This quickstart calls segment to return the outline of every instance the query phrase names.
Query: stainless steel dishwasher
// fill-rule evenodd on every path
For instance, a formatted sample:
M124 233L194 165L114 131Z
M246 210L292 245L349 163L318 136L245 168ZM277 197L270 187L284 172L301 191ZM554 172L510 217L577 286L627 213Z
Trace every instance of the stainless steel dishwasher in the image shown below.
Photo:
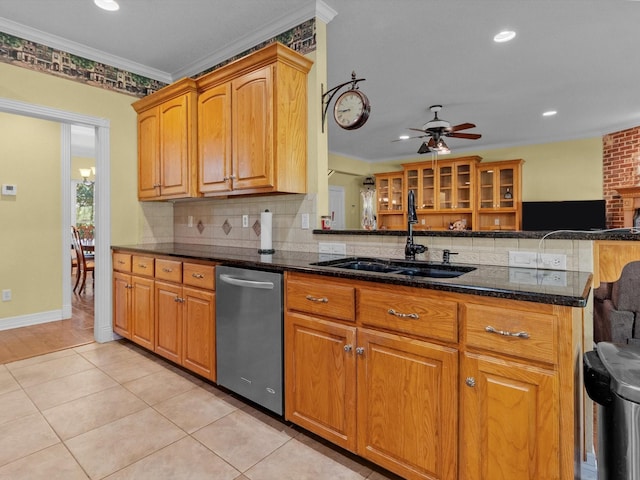
M278 414L283 415L283 274L223 266L217 266L216 271L216 327L217 383Z

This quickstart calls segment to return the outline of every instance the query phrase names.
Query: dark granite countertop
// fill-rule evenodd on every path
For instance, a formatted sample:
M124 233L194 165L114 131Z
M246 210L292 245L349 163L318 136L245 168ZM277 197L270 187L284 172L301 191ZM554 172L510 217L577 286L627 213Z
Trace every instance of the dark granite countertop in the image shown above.
M544 231L511 231L503 230L477 231L467 230L463 231L443 230L414 230L414 236L452 237L493 238L545 239L554 240L607 240L630 241L640 241L640 229L619 228L619 229L584 231L566 230ZM407 236L407 230L321 230L315 229L312 234L325 235L353 235L376 236Z
M592 276L590 272L541 270L479 265L475 265L477 269L456 278L443 279L427 278L417 278L405 275L377 273L348 270L312 265L318 261L341 257L299 252L289 252L277 251L272 255L260 255L255 249L174 243L111 246L115 250L127 250L133 252L181 257L219 262L231 266L281 272L285 270L361 280L365 280L394 285L400 285L452 292L567 306L582 307L586 305L591 286Z

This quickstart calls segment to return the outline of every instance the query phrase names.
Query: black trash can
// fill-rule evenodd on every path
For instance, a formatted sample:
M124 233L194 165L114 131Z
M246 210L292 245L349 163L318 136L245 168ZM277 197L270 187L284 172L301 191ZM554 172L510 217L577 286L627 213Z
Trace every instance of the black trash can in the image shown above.
M598 480L627 480L640 479L640 346L599 342L593 351L584 354L584 382L588 395L598 404L597 427L598 433L597 460Z

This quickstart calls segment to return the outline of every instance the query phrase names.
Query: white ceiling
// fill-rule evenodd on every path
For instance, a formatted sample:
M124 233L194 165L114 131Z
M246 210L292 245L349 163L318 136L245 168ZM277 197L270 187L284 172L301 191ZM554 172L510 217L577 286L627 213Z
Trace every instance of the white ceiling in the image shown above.
M352 70L367 80L359 84L372 103L370 119L360 130L343 131L329 118L329 151L370 161L415 158L421 139L391 142L410 127L419 127L432 118L429 105L443 104L440 117L456 124L470 121L478 127L464 132L483 134L480 140L446 139L453 154L473 150L594 137L640 124L640 2L625 0L394 0L189 0L118 0L122 8L114 14L97 9L91 0L1 0L0 5L0 30L164 81L191 75L316 15L328 22L328 89L350 79ZM515 41L495 45L493 35L506 27L517 32ZM555 117L542 118L543 111L558 110Z

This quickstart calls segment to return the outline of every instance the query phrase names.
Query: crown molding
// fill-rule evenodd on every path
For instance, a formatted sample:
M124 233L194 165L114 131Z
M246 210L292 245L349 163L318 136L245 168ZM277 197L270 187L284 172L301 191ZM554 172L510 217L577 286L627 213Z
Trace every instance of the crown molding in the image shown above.
M171 74L159 70L150 68L141 64L113 55L108 54L104 52L63 38L58 36L49 34L13 21L0 17L0 31L62 51L76 55L126 71L138 74L142 76L166 83L171 83L172 79Z
M205 70L239 54L294 27L306 21L317 17L326 23L338 15L334 10L321 0L315 2L311 2L298 9L293 10L286 15L270 23L266 24L258 31L250 33L237 39L206 56L172 73L172 80L176 80L185 77L190 77L200 73Z

